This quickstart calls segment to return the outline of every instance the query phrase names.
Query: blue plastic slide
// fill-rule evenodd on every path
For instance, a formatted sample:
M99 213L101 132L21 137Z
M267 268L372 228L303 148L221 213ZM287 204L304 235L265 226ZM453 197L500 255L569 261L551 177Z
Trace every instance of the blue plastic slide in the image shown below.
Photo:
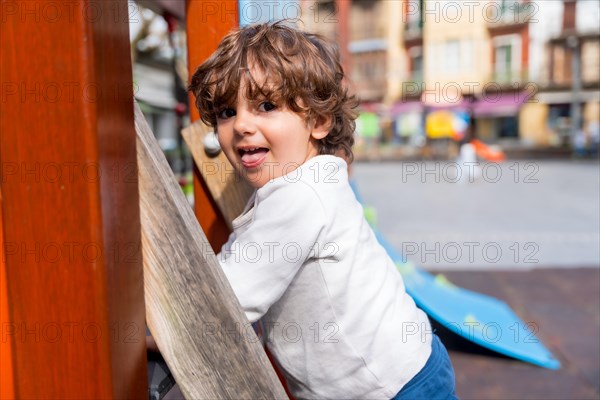
M531 329L534 325L523 322L506 303L495 298L458 287L449 282L443 275L434 276L406 260L385 240L372 221L370 221L379 241L394 261L403 277L407 291L413 298L419 307L440 324L453 332L470 341L499 353L549 369L560 369L560 363L539 340ZM358 200L365 206L354 183L353 188Z

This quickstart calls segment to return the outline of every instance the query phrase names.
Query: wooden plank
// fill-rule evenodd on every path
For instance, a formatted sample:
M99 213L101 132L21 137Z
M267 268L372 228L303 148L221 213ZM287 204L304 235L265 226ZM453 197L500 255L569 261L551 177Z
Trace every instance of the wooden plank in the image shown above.
M137 133L144 272L148 324L160 350L186 398L194 399L238 398L255 399L287 398L285 393L227 281L209 244L140 110L136 105L135 124Z
M132 107L133 97L126 1L103 1L81 0L74 2L1 2L2 14L0 57L2 92L0 120L0 146L3 231L6 251L5 266L13 357L14 393L17 398L139 398L147 396L144 302L135 139Z
M5 256L4 251L5 245L3 237L2 208L2 195L0 189L0 331L2 335L0 341L0 364L3 368L0 368L0 399L10 399L14 398L14 388L12 364L12 341L10 336L8 336L8 330L11 325L9 313L7 287L6 283L5 262Z
M248 200L254 191L254 188L244 180L235 170L221 150L218 155L214 156L208 155L204 148L204 139L213 132L213 129L205 124L200 119L181 132L184 139L190 149L195 163L212 197L215 201L230 230L232 230L232 221L241 214Z
M188 64L191 75L201 63L209 57L216 49L221 39L232 29L239 25L238 6L238 0L216 0L208 1L186 0L186 22L188 53ZM219 207L210 194L208 187L202 177L199 168L194 168L194 182L195 214L209 241L214 249L220 249L227 239L230 231L224 217L219 211ZM190 114L192 121L199 120L199 115L194 103L194 97L190 93Z

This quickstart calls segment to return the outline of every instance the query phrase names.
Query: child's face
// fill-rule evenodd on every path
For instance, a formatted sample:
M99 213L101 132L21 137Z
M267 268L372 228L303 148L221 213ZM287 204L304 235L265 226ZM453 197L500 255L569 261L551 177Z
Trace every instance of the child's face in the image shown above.
M326 136L328 132L323 124L311 128L301 115L295 113L282 104L274 104L265 99L249 100L244 96L246 83L243 79L238 94L237 103L219 111L217 117L217 128L219 142L224 153L232 164L253 187L260 188L270 180L288 174L305 162L318 154L316 141ZM261 84L261 75L253 72L253 77Z

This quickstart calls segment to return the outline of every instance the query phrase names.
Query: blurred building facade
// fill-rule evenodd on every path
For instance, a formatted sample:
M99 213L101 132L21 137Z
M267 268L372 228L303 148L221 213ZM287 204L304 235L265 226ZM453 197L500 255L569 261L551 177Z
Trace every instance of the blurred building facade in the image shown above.
M420 146L426 142L425 138L449 133L473 134L479 139L506 147L588 147L597 143L600 127L600 12L597 0L490 0L472 1L420 0L287 0L277 3L267 0L239 0L240 24L263 22L274 19L289 18L303 29L319 32L338 42L351 85L362 101L363 116L359 118L358 129L373 141ZM136 97L142 106L175 170L183 172L189 170L189 155L184 153L178 131L187 96L182 92L186 78L177 73L178 48L186 47L176 43L179 29L172 30L162 15L157 15L153 23L145 27L132 27ZM162 1L137 0L139 6L151 8ZM177 14L159 7L154 11L167 15ZM135 41L134 33L145 30L142 40ZM446 114L444 119L434 113L440 109ZM447 123L446 133L439 126L440 121ZM433 120L438 122L437 129L431 130Z
M564 0L563 5L562 16L555 20L560 23L560 32L554 32L546 44L544 56L546 66L540 79L540 91L536 94L538 113L538 121L544 123L547 135L541 136L552 144L570 143L574 148L579 149L597 144L600 128L599 113L600 115L600 59L600 6L597 2ZM536 122L532 117L529 121Z
M185 10L182 3L175 3L162 0L139 0L135 2L130 1L130 13L136 17L130 19L130 33L134 88L134 96L168 161L175 174L182 179L191 173L192 167L191 154L183 142L180 132L185 125L189 124L188 99L186 88L187 79L186 40L184 21Z
M600 116L600 12L597 0L485 0L473 2L453 2L441 0L348 0L350 11L348 16L338 13L340 3L347 0L301 0L303 24L307 30L320 32L339 41L339 26L346 24L349 30L349 42L339 44L349 48L351 79L357 94L367 104L366 111L377 111L383 121L392 120L393 136L406 143L419 142L405 138L426 134L426 115L438 109L448 110L474 121L474 134L485 141L510 146L540 147L573 145L580 134L588 144L596 140Z
M390 98L389 93L395 89L399 94L399 89L404 72L402 55L400 53L400 36L393 33L398 31L402 25L395 22L393 17L401 14L402 1L388 1L354 0L346 2L349 7L347 13L340 13L340 9L347 5L335 0L300 0L302 12L302 28L308 31L319 33L339 43L341 26L346 25L349 32L346 45L350 56L346 68L354 88L364 102L381 102Z

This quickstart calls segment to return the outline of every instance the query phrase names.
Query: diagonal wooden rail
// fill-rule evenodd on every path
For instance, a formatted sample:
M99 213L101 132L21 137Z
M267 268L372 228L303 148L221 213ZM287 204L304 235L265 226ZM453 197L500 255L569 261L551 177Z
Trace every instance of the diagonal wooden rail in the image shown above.
M137 146L145 294L147 322L160 350L186 398L199 399L233 398L238 399L283 399L287 397L271 365L224 275L210 246L140 110L136 104L135 109L135 125L137 136Z

